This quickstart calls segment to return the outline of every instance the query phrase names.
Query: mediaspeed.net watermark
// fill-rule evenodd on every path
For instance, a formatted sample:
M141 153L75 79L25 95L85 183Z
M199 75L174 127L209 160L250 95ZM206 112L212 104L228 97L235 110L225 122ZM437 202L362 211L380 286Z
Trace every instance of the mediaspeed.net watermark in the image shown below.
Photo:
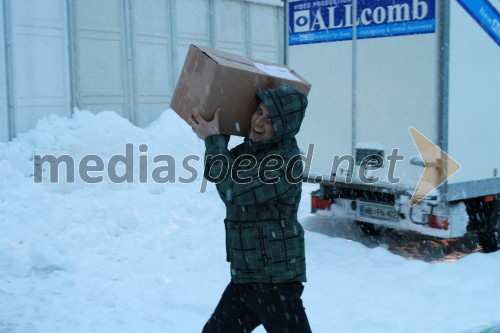
M85 155L78 160L68 154L64 154L57 156L49 154L45 155L35 155L33 159L33 177L35 183L44 183L44 177L48 176L50 183L58 183L62 181L73 184L77 178L83 183L96 184L108 181L115 184L152 182L160 184L175 183L193 183L199 179L199 169L204 170L204 162L207 157L215 161L211 164L231 165L230 169L222 167L219 174L213 175L209 172L201 177L208 175L209 180L216 183L227 177L231 177L233 181L242 184L250 183L257 176L262 183L273 183L278 182L280 177L285 177L288 182L295 183L302 181L302 174L294 173L296 163L302 163L304 174L308 174L314 159L314 144L309 144L307 152L296 155L286 161L278 155L271 154L259 161L252 155L242 155L230 163L228 157L223 155L201 157L195 154L187 155L180 160L168 154L162 154L151 156L147 153L149 148L146 144L135 145L129 142L125 147L125 154L114 155L109 158L104 158L96 154ZM335 184L337 174L343 174L342 182L352 182L355 166L359 165L356 171L357 180L367 184L373 184L379 181L379 177L372 176L373 171L382 168L385 163L383 156L371 154L366 156L360 161L356 161L353 155L335 155L332 159L331 173L332 177L329 181ZM389 164L387 171L387 181L395 185L401 178L395 177L397 162L402 161L406 158L399 154L399 149L395 148L384 158ZM200 192L205 192L208 180L202 177ZM281 175L277 174L278 170L282 170L285 165L286 172Z

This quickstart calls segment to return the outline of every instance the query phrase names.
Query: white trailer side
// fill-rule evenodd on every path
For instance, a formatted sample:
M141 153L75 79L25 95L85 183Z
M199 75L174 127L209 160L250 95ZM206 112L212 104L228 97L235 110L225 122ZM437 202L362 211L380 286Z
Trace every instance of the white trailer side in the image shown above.
M450 22L449 89L448 151L462 166L461 171L449 179L450 184L488 179L500 176L500 60L500 47L457 1L452 1L450 10L451 16ZM500 2L496 2L500 8ZM500 30L500 21L498 28Z
M298 135L302 148L306 149L309 143L315 143L313 160L311 164L311 173L319 174L324 178L331 176L334 155L354 155L357 148L372 148L383 151L384 156L388 156L395 147L406 159L398 164L394 176L402 178L401 183L414 187L418 181L422 168L410 165L409 159L419 154L408 131L410 126L415 127L434 142L438 140L439 50L439 30L429 33L387 37L377 36L370 38L355 38L330 42L288 46L288 63L312 83L309 111L302 130ZM390 164L384 162L384 166L376 171L376 176L387 179ZM436 17L436 28L440 19ZM288 4L293 7L293 1Z
M469 230L476 230L484 250L497 250L500 239L500 178L498 172L500 163L499 132L500 116L498 86L500 75L500 16L489 0L397 0L330 0L326 1L292 0L286 5L289 31L288 63L312 83L308 113L298 139L304 151L310 143L315 144L310 168L304 177L309 181L320 182L319 189L312 193L312 210L357 220L367 233L380 232L380 226L417 232L440 237L462 236ZM409 205L413 190L421 183L431 190L438 185L437 181L424 182L419 179L424 171L424 164L409 132L412 126L462 165L462 169L422 198L417 206ZM439 175L446 170L447 163L439 153L433 161L425 160L425 167ZM352 175L344 173L345 168L334 163L333 157L345 156ZM364 167L365 160L371 163ZM389 155L397 157L395 162Z

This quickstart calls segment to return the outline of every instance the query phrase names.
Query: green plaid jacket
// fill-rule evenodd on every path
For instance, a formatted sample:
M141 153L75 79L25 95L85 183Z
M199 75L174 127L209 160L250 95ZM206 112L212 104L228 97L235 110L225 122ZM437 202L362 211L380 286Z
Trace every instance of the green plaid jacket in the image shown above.
M212 135L205 139L206 150L205 157L205 178L215 183L219 194L226 206L226 216L225 223L227 258L231 265L231 278L234 283L258 282L265 283L279 283L295 281L306 281L306 272L304 242L304 232L297 220L297 212L301 194L301 176L304 168L300 160L300 153L294 136L299 130L308 101L303 94L286 86L257 93L257 101L264 103L268 109L277 133L272 139L257 143L248 140L229 151L227 147L229 137L222 135Z

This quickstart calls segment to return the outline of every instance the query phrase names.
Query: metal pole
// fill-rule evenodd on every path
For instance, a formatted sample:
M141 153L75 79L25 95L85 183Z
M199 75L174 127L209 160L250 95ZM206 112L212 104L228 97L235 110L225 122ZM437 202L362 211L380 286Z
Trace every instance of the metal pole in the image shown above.
M171 80L173 89L175 89L177 78L178 61L177 60L177 30L176 23L177 25L176 18L176 1L167 1L167 6L169 13L170 41L171 63L170 61L171 71ZM171 94L173 96L174 91L172 91Z
M250 58L252 57L251 38L251 30L250 23L251 25L250 14L250 7L249 3L245 1L243 4L243 16L244 24L245 52L245 56Z
M134 40L133 29L133 23L131 15L131 6L130 0L123 0L124 29L124 39L126 59L126 63L127 73L126 77L127 85L126 84L127 91L126 95L128 107L128 118L132 123L137 124L137 117L136 112L137 112L135 84L134 52L133 51Z
M449 58L450 26L450 4L449 0L441 0L439 3L438 43L439 63L439 75L438 80L439 84L438 109L438 140L440 148L444 151L447 151L448 147L448 118L449 96Z
M289 65L288 44L288 29L289 25L288 14L288 0L284 0L283 8L282 13L282 18L280 22L283 26L283 43L282 41L283 49L283 59L282 59L285 65Z
M439 59L438 82L438 120L438 140L440 148L447 153L448 149L448 128L449 106L449 56L450 28L450 4L449 0L439 0L438 44L437 46ZM441 194L447 193L447 181L439 187ZM442 172L446 172L447 168L447 164L443 160L442 168Z
M6 73L5 71L7 66L7 62L5 56L5 51L7 47L7 42L5 37L6 33L5 32L6 26L4 16L4 8L3 2L0 2L1 27L1 33L0 37L2 41L3 50L0 50L0 53L3 57L2 64L0 64L0 68L4 69L3 75L0 79L4 85L3 90L0 94L3 94L4 98L0 107L1 108L5 107L5 114L2 114L0 116L4 117L5 122L2 127L4 127L7 140L9 140L9 123L8 106L7 85L8 83L6 77ZM0 142L4 140L2 132L2 137L0 137Z
M10 0L4 0L4 9L3 13L4 17L5 49L5 59L6 63L5 65L6 79L7 93L6 97L7 101L8 133L9 140L12 140L16 135L15 108L15 100L13 66L12 34L12 19L11 21L12 13L11 4Z
M215 34L216 30L216 24L215 11L214 13L215 7L215 0L208 0L208 4L209 8L208 17L209 26L208 33L208 41L209 47L214 48L216 47L216 38Z
M353 0L353 15L352 20L353 24L352 31L352 108L351 131L351 152L355 157L355 148L357 136L356 135L357 106L357 0Z
M77 98L76 66L76 59L75 55L76 43L75 27L74 6L74 0L66 0L67 8L67 30L68 38L67 36L68 44L69 71L70 89L69 87L70 95L70 114L73 115L73 111L75 107L79 107L79 104Z

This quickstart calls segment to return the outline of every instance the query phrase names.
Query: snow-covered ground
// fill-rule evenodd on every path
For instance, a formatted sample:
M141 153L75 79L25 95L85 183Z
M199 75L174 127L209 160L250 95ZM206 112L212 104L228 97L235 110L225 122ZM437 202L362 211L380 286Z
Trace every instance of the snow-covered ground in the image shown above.
M53 117L42 120L35 129L9 143L0 143L0 332L173 332L200 332L229 280L228 265L225 261L223 219L225 211L212 184L204 192L201 172L204 146L176 114L167 109L149 128L139 129L111 111L95 114L77 110L73 119ZM313 332L477 332L500 321L500 252L491 254L475 253L453 262L430 263L402 258L381 247L370 249L358 243L309 231L306 224L306 242L308 279L303 297ZM70 155L75 162L75 183L65 183L65 170L61 166L59 184L51 183L46 162L42 183L34 183L33 155ZM112 155L125 155L126 144L133 144L134 175L132 183L116 184L109 181L107 172ZM77 169L84 155L96 155L104 161L101 170L88 172L89 177L103 176L103 182L88 185L81 180ZM299 219L309 219L309 192L315 187L305 183ZM155 168L157 178L176 180L172 183L159 184L152 180ZM147 182L141 182L140 161L148 160L147 171L142 164L142 175L148 175ZM128 171L123 163L117 163L117 177ZM199 161L192 156L183 167L182 161L190 154L200 156ZM175 156L175 164L166 164L170 159L161 155ZM180 178L197 178L189 183L181 182Z

